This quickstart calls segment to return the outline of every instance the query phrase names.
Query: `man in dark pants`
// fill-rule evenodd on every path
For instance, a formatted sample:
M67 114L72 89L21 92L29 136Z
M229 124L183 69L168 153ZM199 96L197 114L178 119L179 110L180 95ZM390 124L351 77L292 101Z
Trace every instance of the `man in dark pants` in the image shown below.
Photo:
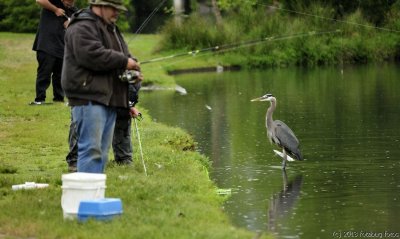
M134 107L138 102L138 93L141 86L141 82L138 82L134 84L129 84L129 100L130 106L135 109L130 113L128 109L121 108L117 110L117 116L114 131L113 139L112 144L114 155L115 162L119 165L128 165L132 164L132 154L131 127L132 117L134 118L138 117L141 113ZM69 134L69 152L66 157L69 172L76 172L77 170L78 147L77 142L78 142L78 138L76 130L76 125L73 120L71 120Z
M61 75L64 51L64 40L65 28L68 26L69 18L77 9L73 6L75 0L35 0L42 8L40 20L35 40L33 46L33 50L36 51L36 55L38 63L36 85L36 96L34 101L29 104L34 105L40 105L44 103L46 98L46 91L52 81L53 89L53 101L60 102L64 102L64 93L61 86Z

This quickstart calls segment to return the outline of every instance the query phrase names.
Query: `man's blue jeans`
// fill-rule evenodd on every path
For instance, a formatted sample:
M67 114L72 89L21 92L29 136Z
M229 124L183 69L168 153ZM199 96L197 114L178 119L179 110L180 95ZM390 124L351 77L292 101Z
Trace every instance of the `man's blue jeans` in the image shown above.
M99 173L103 173L108 159L108 153L112 140L116 117L116 112L114 108L90 103L88 105L78 106L72 106L72 116L74 123L75 121L78 137L78 157L77 170L78 172Z

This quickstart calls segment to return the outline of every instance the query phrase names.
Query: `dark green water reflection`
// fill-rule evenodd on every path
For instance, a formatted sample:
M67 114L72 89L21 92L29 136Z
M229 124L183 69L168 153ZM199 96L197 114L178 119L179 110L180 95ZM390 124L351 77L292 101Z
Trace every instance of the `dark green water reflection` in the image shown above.
M301 238L327 238L351 236L366 237L368 232L377 233L383 238L391 233L400 238L400 119L400 67L395 65L382 65L345 68L343 74L338 68L303 69L280 69L263 71L212 73L177 76L177 82L187 90L188 95L166 92L141 93L141 102L157 121L186 129L199 143L199 150L213 161L212 177L220 188L232 188L232 195L223 207L235 225L257 231L272 231L280 237ZM285 176L280 169L281 161L273 152L274 147L267 141L264 118L269 102L250 102L250 99L272 92L277 98L278 103L274 118L284 121L293 129L300 141L306 161L289 163Z

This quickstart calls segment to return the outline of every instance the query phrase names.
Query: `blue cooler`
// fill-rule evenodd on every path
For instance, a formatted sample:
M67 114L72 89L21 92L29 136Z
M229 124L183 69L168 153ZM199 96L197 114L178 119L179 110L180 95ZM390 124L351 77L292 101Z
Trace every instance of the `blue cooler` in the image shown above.
M93 218L97 220L110 220L114 217L122 214L122 201L118 198L101 198L103 199L84 200L80 201L78 212L78 221L85 221L90 218Z

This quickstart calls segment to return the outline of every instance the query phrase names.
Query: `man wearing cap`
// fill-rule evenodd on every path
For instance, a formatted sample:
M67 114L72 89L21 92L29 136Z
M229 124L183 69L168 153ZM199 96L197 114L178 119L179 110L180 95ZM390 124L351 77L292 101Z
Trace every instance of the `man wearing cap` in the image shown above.
M75 124L78 138L78 161L77 172L103 173L108 159L108 153L113 137L117 109L125 108L129 110L128 82L121 80L119 76L126 70L133 70L140 71L139 65L129 52L126 44L120 32L115 24L121 11L127 10L122 4L122 0L90 0L90 8L79 11L72 15L71 21L65 35L65 47L64 64L62 72L62 85L72 110L72 118ZM132 116L137 113L131 107ZM138 80L142 80L141 74Z

